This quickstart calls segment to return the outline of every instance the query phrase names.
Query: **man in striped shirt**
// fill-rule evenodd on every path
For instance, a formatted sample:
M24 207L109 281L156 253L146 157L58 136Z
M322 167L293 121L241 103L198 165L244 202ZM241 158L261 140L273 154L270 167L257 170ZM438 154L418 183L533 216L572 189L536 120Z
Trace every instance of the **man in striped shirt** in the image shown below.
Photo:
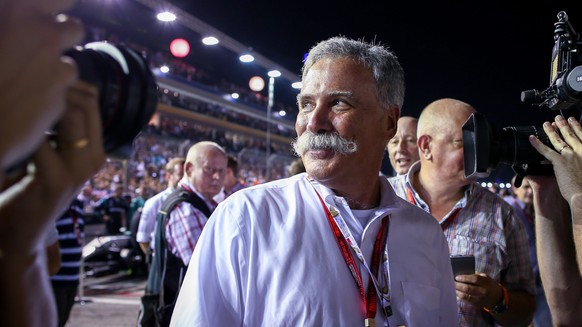
M82 249L84 242L84 231L83 208L82 202L75 198L68 208L56 222L59 238L59 242L61 257L61 266L57 274L51 277L52 286L57 306L59 326L65 326L74 303L80 278L80 270L82 254Z
M420 115L417 132L420 161L414 164L406 175L394 177L389 179L398 195L428 212L439 222L448 241L451 255L474 255L476 260L475 274L460 275L455 277L460 325L465 326L523 325L530 322L535 308L535 281L530 260L527 235L522 223L513 210L504 200L464 176L464 158L462 136L462 126L475 110L471 105L454 99L442 99L429 104Z

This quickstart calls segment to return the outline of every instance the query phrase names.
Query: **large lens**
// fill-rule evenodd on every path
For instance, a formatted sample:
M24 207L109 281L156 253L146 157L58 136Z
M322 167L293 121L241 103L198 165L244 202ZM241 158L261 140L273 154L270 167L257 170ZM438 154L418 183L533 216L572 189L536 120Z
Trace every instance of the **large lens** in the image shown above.
M78 67L80 78L95 85L99 91L99 104L103 130L104 150L109 157L128 158L132 150L132 141L148 122L156 109L157 101L157 87L154 76L149 69L146 59L141 55L130 48L123 46L116 46L102 42L95 42L67 52L64 54L74 59Z
M488 177L491 171L496 168L498 164L503 163L511 166L516 170L522 171L526 174L547 174L551 172L551 167L548 161L532 147L529 141L529 135L534 135L546 145L551 146L548 138L543 129L532 126L509 126L497 131L482 114L473 113L462 127L465 173L466 178L481 178Z
M511 165L516 165L537 163L547 160L532 147L529 141L529 135L534 135L543 143L549 146L551 146L548 138L543 129L532 126L509 126L502 129L499 139L498 148L500 160L498 161Z

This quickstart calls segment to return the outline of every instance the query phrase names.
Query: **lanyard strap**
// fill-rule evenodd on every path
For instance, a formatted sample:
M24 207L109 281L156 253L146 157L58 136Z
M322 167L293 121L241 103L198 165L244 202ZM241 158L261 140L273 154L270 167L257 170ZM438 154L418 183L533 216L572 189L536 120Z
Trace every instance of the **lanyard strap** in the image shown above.
M341 219L342 230L338 226L338 222L335 217L341 218L338 213L334 210L334 214L329 210L319 193L312 184L326 214L329 223L343 258L360 292L363 303L362 311L365 312L367 318L374 319L376 315L377 307L377 296L382 299L384 312L390 312L387 316L391 315L389 296L380 297L376 276L378 275L383 244L387 233L384 232L388 224L388 217L383 217L381 227L377 235L374 245L372 259L372 266L370 270L361 251L355 242L352 235L347 231L348 235L346 235L345 227L345 222ZM351 251L350 247L354 250L370 274L370 278L367 295L365 290L359 269Z

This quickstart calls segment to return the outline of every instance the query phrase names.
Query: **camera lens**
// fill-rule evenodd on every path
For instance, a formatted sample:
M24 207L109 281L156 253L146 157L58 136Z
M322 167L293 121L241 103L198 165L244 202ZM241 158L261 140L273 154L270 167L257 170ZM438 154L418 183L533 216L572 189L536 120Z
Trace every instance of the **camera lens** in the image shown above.
M516 171L523 171L529 174L550 174L552 168L549 162L530 145L529 136L534 135L547 146L551 146L548 136L542 129L534 126L509 126L498 130L488 122L483 114L473 113L462 127L465 173L466 178L483 178L488 177L491 171L500 163L510 165Z
M156 109L157 101L157 85L145 58L133 49L120 45L115 46L104 42L94 42L78 48L67 51L65 55L70 57L76 62L81 79L95 85L99 91L99 105L102 124L104 148L107 155L111 157L122 158L128 158L131 153L131 147L133 140L148 122Z
M498 143L498 150L500 162L512 165L533 163L537 163L547 160L538 152L532 147L529 141L529 135L535 135L540 141L546 145L551 146L549 139L543 129L532 126L509 126L502 129Z

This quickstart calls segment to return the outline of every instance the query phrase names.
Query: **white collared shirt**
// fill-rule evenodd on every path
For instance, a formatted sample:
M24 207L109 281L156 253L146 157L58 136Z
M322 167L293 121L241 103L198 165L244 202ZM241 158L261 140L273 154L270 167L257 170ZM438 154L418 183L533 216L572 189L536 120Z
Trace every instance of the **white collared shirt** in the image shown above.
M171 326L361 326L365 323L361 296L340 252L323 208L305 173L238 191L219 205L207 223L195 249L173 314ZM390 226L387 245L389 257L390 291L393 314L389 319L391 326L458 326L454 284L447 243L438 223L431 216L396 196L386 178L379 177L382 182L382 200L372 219L364 229L360 246L367 261L371 258L373 244L383 217L390 215ZM343 198L337 196L329 189L320 185L319 190L327 205L334 205L346 220L355 219ZM376 317L378 326L387 326L385 316L378 309ZM360 269L365 286L369 278L364 269Z

